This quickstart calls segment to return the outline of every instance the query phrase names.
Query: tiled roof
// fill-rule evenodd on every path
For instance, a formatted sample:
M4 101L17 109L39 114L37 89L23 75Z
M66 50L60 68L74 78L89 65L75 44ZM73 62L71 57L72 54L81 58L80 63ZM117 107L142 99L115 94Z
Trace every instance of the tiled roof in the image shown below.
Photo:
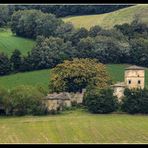
M124 69L126 70L144 70L146 68L134 65L126 68Z

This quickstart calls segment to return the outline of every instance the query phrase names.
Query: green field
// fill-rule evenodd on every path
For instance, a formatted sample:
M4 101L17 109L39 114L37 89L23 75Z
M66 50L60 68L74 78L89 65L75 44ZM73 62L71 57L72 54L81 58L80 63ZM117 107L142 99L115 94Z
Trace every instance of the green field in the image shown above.
M25 85L40 85L47 89L48 89L48 85L50 78L50 70L38 70L40 71L29 72L19 73L6 76L1 76L0 79L0 86L2 86L6 88L12 88L16 86L24 84ZM128 66L129 65L119 64L108 64L107 66L107 70L114 82L120 81L124 81L124 68ZM148 85L148 69L144 70L146 71L145 76L145 81L147 87Z
M140 5L140 4L138 5L125 8L112 12L104 14L93 15L89 15L79 16L63 18L64 21L67 22L72 22L76 28L84 27L88 29L93 26L98 25L99 25L104 28L111 28L116 24L131 23L135 17L136 16L137 16L142 20L140 21L147 22L148 24L148 5Z
M148 117L145 115L138 115L116 114L110 114L106 115L100 114L91 114L81 109L77 110L64 112L58 115L40 116L7 117L0 117L0 132L1 130L0 139L0 143L148 143Z
M38 85L42 86L47 89L48 87L49 80L50 76L50 70L38 70L40 71L27 72L14 74L6 76L0 77L0 86L2 86L9 89L10 88L12 88L16 86L23 85L32 85L34 86Z
M7 55L11 55L12 51L16 50L14 49L18 49L23 53L21 54L25 54L32 49L32 48L35 44L35 41L28 39L23 38L15 36L16 35L13 35L10 29L6 29L4 30L0 29L0 52L3 52L9 54Z

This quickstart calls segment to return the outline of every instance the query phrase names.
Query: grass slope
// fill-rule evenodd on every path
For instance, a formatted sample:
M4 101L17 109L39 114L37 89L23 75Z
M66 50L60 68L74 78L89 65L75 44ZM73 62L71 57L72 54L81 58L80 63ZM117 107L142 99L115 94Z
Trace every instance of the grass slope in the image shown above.
M16 86L24 84L25 85L40 85L47 89L48 89L48 85L50 78L50 70L38 70L40 71L29 72L13 74L11 75L0 77L0 86L2 86L8 88L12 88ZM110 64L108 65L107 66L107 70L114 82L120 81L124 81L124 70L127 65L121 64ZM148 86L148 69L144 70L146 71L145 76L146 74L145 79L146 86Z
M23 38L12 35L12 31L11 33L10 29L4 30L4 32L1 28L0 33L0 52L3 52L9 54L7 55L11 55L12 51L14 51L14 49L18 49L23 53L21 54L25 54L32 49L32 48L35 44L35 41L28 39Z
M44 88L48 89L49 78L50 74L50 70L38 70L40 71L27 72L14 74L6 76L0 77L0 86L2 86L9 89L10 88L12 88L16 86L23 85L32 85L34 86L39 85L44 87Z
M1 130L0 139L0 143L148 143L148 119L146 115L135 115L117 114L99 115L91 114L81 109L78 110L70 111L63 112L62 114L51 116L53 115L47 116L41 116L9 117L0 117L0 132Z
M79 16L63 18L64 21L67 22L72 22L76 28L84 27L88 29L93 26L98 25L102 26L104 28L111 28L116 24L131 23L135 17L135 16L139 16L139 18L143 21L148 23L148 5L142 5L138 4L140 5L133 6L126 8L121 9L116 11L104 14L94 15L89 15Z

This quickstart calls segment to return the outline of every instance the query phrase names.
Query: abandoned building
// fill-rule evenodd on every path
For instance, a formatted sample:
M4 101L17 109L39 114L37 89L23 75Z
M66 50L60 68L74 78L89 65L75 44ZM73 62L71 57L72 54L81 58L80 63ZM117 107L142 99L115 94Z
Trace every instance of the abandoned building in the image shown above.
M56 93L48 94L43 100L44 103L46 107L48 112L52 111L63 110L64 107L71 107L73 103L74 104L81 104L83 102L83 98L85 91L85 89L83 89L82 92L75 92L77 93L70 92L72 93L66 92Z
M143 89L145 84L145 71L143 67L135 66L131 66L127 68L125 68L124 78L124 82L119 82L113 85L112 86L114 90L114 95L116 95L119 100L120 101L124 95L124 89L127 88L131 89L135 88L139 88Z

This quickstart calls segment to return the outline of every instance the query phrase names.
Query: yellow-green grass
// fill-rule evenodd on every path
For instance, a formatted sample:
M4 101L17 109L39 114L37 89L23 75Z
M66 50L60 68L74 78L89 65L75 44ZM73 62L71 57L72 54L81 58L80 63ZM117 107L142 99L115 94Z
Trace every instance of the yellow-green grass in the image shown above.
M21 73L13 74L6 76L1 76L0 79L0 86L2 86L8 89L10 89L16 86L23 85L31 85L35 86L38 85L42 86L46 89L48 89L48 85L50 80L50 70L48 69L46 70L40 70L31 72L27 72ZM124 71L125 67L126 67L130 65L120 64L108 64L107 66L107 70L109 74L113 80L114 83L118 81L124 81ZM147 86L148 88L148 70L146 67L145 74L145 86Z
M18 37L12 34L11 30L9 29L2 30L1 28L0 33L0 52L3 52L9 55L11 55L11 54L15 49L19 49L24 55L28 53L27 52L31 50L35 44L35 40L34 42L33 40L20 37Z
M88 29L93 26L98 25L99 25L104 28L111 28L116 24L131 23L135 18L137 16L143 21L147 23L148 23L148 5L146 4L141 5L143 4L138 4L138 5L125 8L112 12L104 14L92 15L77 16L64 18L62 19L66 22L70 22L77 28L84 27Z
M12 117L0 117L0 132L1 130L0 139L0 143L148 143L148 117L145 115L138 115L116 114L110 114L106 115L100 114L91 114L86 111L82 109L76 109L78 110L68 111L64 112L58 115L38 116L34 116Z

